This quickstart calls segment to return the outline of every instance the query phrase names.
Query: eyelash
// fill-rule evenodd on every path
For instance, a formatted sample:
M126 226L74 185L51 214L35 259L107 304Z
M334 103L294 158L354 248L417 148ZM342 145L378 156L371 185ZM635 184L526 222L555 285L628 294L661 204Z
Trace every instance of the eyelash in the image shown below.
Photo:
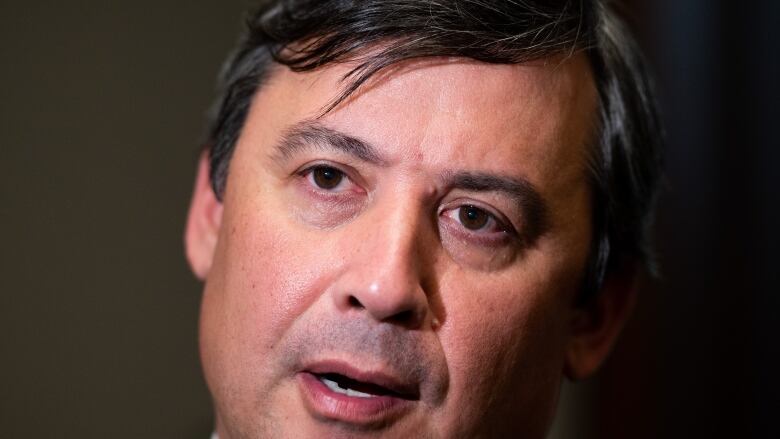
M514 237L517 233L510 223L488 209L471 202L462 201L458 204L441 210L439 216L445 217L447 221L455 222L460 224L455 233L468 240L477 241L480 245L495 246L509 238ZM337 166L329 163L316 163L301 170L297 174L304 179L310 190L316 192L319 196L338 197L347 190L333 190L321 187L315 180L315 172L323 170L331 170L336 172L342 180L338 182L337 187L345 183L359 187L348 174ZM497 231L484 233L480 229L473 231L467 228L457 216L457 213L466 208L473 208L487 215L489 224L494 225L490 228L497 228Z
M338 183L334 188L346 183L356 186L353 180L348 173L340 169L339 167L325 163L319 163L309 166L297 173L301 177L306 181L310 189L321 194L327 194L330 196L334 196L347 191L345 189L339 190L335 190L322 187L315 180L315 172L322 170L331 170L336 172L341 180Z
M489 246L497 246L516 236L517 233L511 223L499 217L499 215L493 213L488 209L469 202L461 202L451 208L443 209L439 215L447 218L444 220L453 223L458 223L458 227L453 232L468 240L476 240L479 244ZM479 210L488 216L488 222L485 227L475 230L468 229L459 217L458 213L470 207ZM498 229L494 231L481 231L485 229Z

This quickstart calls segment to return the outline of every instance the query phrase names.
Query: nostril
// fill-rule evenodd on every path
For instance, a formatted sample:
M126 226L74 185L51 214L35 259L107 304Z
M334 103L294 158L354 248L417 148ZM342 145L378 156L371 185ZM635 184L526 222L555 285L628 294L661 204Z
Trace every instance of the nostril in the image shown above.
M407 310L396 314L392 316L392 320L400 324L408 324L413 321L415 317L415 313L411 310Z
M356 308L363 309L364 307L360 301L355 297L354 296L350 296L348 300L349 305Z

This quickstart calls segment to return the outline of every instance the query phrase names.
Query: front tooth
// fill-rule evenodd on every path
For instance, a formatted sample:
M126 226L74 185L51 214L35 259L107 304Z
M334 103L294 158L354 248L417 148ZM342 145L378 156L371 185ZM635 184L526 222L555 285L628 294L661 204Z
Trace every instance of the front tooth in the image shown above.
M337 393L343 394L347 394L347 390L340 387L335 381L327 379L328 378L321 378L321 381L331 390Z
M319 379L331 390L335 392L340 394L344 394L351 397L366 398L374 397L373 395L357 391L351 389L347 389L340 387L338 383L332 380L322 377Z
M365 393L357 391L351 389L347 389L347 395L353 397L364 398L368 398L372 397L372 395Z

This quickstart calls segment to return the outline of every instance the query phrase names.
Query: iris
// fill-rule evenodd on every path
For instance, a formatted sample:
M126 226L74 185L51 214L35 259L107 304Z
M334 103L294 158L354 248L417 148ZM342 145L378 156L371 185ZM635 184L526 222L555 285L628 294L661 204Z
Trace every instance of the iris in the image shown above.
M464 206L459 209L459 220L467 229L474 230L478 230L484 228L487 224L490 218L488 213L474 206L468 205L469 206Z
M316 185L321 188L328 190L336 188L340 184L344 177L343 173L335 168L322 166L324 167L318 167L313 170L313 178Z

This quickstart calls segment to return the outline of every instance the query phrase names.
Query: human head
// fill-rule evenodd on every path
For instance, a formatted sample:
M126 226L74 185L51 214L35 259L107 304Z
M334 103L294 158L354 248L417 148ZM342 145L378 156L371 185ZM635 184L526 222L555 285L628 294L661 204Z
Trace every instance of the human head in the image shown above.
M226 289L229 270L218 270L221 280L213 281L212 260L197 254L220 254L219 250L201 251L192 241L218 246L217 241L226 241L220 202L229 188L228 176L235 149L247 132L251 111L262 105L284 105L283 101L260 97L263 92L290 78L293 70L306 77L321 74L325 80L304 83L313 90L318 83L332 81L331 94L322 93L316 117L326 117L361 100L380 104L368 96L390 78L406 75L405 70L431 71L426 61L456 60L489 76L502 77L499 66L542 66L548 76L575 69L585 82L570 82L570 87L587 88L589 83L595 91L592 115L581 115L592 126L579 147L588 191L588 238L578 243L588 246L580 272L570 275L572 306L581 310L599 340L589 347L587 365L564 365L575 378L588 373L602 360L630 306L631 278L641 263L648 261L647 232L659 174L659 130L645 71L635 46L610 9L600 2L531 2L467 1L437 2L399 0L391 1L278 1L265 3L249 20L249 29L222 73L220 96L210 128L208 174L216 207L198 209L198 188L188 228L188 254L196 272L217 290ZM285 138L294 142L322 142L317 133L329 136L330 128L310 122L304 131L301 125L282 127L274 140ZM366 329L357 324L333 319L324 331L342 335L351 343L343 328ZM192 217L214 218L212 238L204 240ZM217 355L216 340L201 332L205 363ZM206 365L207 380L220 410L219 373L211 373ZM363 340L401 343L406 338L397 334L383 339L367 333ZM208 309L227 307L218 300L204 300L204 318ZM410 358L432 360L422 353L415 354L416 341L409 339ZM390 324L418 331L423 323L409 324L393 320ZM285 276L274 267L268 267L268 275ZM429 306L446 312L447 302ZM601 322L603 314L615 313L610 322ZM306 271L307 267L286 266L285 270ZM288 240L279 236L271 245L282 245ZM457 365L437 364L444 371ZM323 293L339 286L321 286ZM527 216L548 214L542 209ZM541 229L528 242L545 233ZM285 290L268 293L284 296ZM233 338L252 335L232 333ZM291 330L296 335L312 332ZM541 217L531 223L545 224ZM288 297L276 301L293 301ZM506 322L521 325L528 322Z

